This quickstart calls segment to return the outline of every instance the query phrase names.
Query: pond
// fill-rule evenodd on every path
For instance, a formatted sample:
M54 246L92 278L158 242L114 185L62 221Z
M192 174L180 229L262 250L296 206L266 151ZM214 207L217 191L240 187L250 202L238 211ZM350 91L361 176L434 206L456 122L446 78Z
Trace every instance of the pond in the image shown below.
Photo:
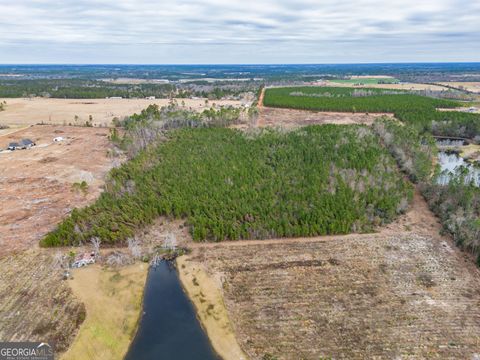
M162 261L156 267L152 267L148 275L144 296L143 313L137 333L125 358L127 360L159 360L163 359L190 360L199 359L210 360L219 360L212 347L196 316L194 307L183 290L176 270L166 261Z
M441 168L441 175L438 177L437 182L442 185L448 184L456 170L457 169L462 166L466 168L467 174L465 179L467 183L468 182L473 181L475 185L480 186L480 168L468 163L461 157L457 155L459 154L440 151L438 155L438 162Z

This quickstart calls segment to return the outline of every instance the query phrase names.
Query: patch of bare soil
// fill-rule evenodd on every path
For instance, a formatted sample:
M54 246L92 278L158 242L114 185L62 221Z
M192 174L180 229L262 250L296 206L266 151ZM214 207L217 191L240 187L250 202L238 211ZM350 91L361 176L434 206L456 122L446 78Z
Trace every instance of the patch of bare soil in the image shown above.
M7 256L0 259L0 341L37 341L54 343L56 351L60 352L65 350L72 341L78 328L85 318L85 306L74 297L66 281L61 279L62 272L55 262L54 256L48 251L29 250L18 254Z
M324 112L320 112L301 110L274 108L266 107L262 106L259 110L259 116L257 123L259 127L274 127L295 128L300 126L304 126L318 124L341 124L345 125L352 124L356 124L371 125L378 117L385 116L393 117L393 114L382 114L376 113L374 114L358 113Z
M99 196L106 174L117 160L111 159L107 154L110 146L108 138L108 129L53 126L35 126L0 137L0 148L6 148L9 142L17 141L23 138L29 138L38 144L31 149L0 153L1 172L0 177L0 258L8 253L38 246L38 242L47 232L52 230L73 208L87 206ZM72 185L84 181L89 185L86 192L75 190ZM60 135L66 140L57 143L53 142L53 138Z
M480 275L474 265L449 242L437 237L425 237L411 232L395 235L355 235L339 236L334 239L314 238L307 241L291 241L256 243L243 242L234 246L215 245L195 248L191 261L203 264L212 277L221 280L226 305L241 347L253 359L262 359L267 353L281 359L305 359L332 358L341 359L392 358L455 358L470 359L480 352Z

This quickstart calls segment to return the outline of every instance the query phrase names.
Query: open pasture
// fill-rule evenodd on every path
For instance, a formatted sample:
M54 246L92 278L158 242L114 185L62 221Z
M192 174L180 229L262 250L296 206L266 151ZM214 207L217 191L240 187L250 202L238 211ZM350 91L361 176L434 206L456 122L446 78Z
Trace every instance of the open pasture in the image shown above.
M171 99L64 99L42 98L0 98L0 102L6 101L5 110L0 112L0 125L34 125L40 123L58 125L83 125L88 121L97 126L110 126L114 118L122 119L135 113L139 113L151 104L156 104L161 107L169 104ZM178 104L182 106L182 100L186 109L190 108L197 111L202 111L211 107L213 103L219 106L241 106L243 102L231 100L221 100L209 101L207 106L204 99L177 99Z

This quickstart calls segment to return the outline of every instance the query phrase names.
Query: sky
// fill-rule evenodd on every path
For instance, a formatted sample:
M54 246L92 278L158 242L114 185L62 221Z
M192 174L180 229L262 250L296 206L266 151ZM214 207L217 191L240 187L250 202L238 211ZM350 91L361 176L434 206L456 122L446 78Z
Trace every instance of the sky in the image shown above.
M244 0L175 0L165 1L143 0L0 0L0 63L8 64L31 63L82 63L139 64L219 64L332 63L480 61L480 0Z

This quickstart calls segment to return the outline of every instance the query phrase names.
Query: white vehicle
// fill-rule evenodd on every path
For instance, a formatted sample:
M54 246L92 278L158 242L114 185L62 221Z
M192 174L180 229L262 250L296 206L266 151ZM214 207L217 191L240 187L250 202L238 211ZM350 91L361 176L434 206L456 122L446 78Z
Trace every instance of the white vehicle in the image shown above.
M89 254L84 254L76 259L72 265L71 267L74 268L80 268L95 263L95 255L93 252Z

